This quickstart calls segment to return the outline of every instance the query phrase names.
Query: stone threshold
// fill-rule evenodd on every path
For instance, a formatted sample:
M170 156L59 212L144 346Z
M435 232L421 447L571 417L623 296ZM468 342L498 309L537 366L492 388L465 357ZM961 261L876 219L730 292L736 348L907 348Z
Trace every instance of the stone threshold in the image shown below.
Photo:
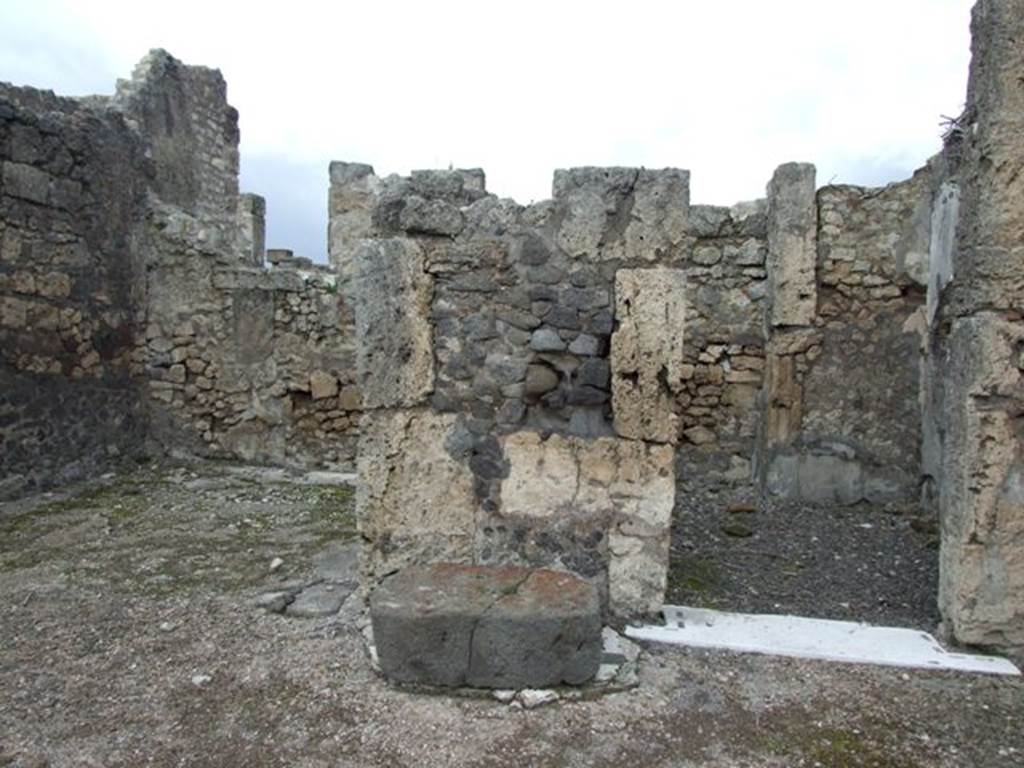
M706 609L665 605L663 609L665 625L627 626L625 636L638 640L675 645L841 662L1002 675L1021 676L1020 670L1009 660L999 657L950 652L944 649L932 635L918 630L875 626L861 623L780 615L730 613Z

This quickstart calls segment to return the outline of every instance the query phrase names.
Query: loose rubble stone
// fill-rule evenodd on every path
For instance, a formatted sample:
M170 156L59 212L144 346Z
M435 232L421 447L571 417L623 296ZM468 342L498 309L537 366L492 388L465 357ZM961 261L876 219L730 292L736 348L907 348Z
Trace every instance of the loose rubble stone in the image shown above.
M516 698L522 705L526 709L535 709L539 707L554 703L559 700L559 696L556 691L548 689L544 690L530 689L526 689L519 692Z
M357 586L355 582L341 583L321 583L312 585L300 591L284 610L287 616L299 618L315 618L333 615L337 613L345 601Z

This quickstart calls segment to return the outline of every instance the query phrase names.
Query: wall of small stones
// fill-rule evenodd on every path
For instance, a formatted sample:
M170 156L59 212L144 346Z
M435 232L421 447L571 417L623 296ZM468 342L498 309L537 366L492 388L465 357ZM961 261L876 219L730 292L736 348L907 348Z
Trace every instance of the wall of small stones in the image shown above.
M361 396L353 384L352 318L340 298L333 273L301 259L280 258L265 266L263 198L238 193L238 114L227 104L225 82L217 70L187 66L162 51L153 51L111 97L59 98L51 93L0 85L0 387L0 495L12 496L99 472L118 459L154 451L293 465L352 469Z
M648 477L620 498L642 498L669 470L685 499L696 485L750 494L759 488L787 498L846 504L917 497L920 475L919 383L929 261L932 186L928 172L884 189L816 187L813 165L781 165L768 186L766 199L729 207L689 205L687 171L581 167L555 173L552 199L527 206L486 194L481 171L427 171L379 179L369 166L337 162L331 166L331 256L356 319L358 380L368 409L359 460L364 473L384 473L359 503L370 583L406 564L428 559L554 566L575 571L599 584L613 613L626 614L656 609L663 590L672 507L619 504L616 516L579 494L579 486L606 487L611 476ZM393 430L396 422L417 425L418 457L408 466L404 452L413 444L373 435ZM434 500L438 476L460 490ZM602 463L587 457L606 441ZM656 446L676 457L651 459ZM416 524L407 519L409 503L418 510Z
M826 186L813 195L813 175L790 181L804 186L804 227L814 259L806 293L813 298L805 314L772 326L764 438L766 489L773 494L819 502L850 504L863 500L878 502L917 498L921 476L921 421L919 392L925 327L925 288L928 278L932 186L927 168L909 180L878 189L843 186Z
M487 194L480 170L425 171L379 179L368 165L333 163L331 169L331 257L356 318L358 378L366 409L358 460L363 483L357 504L367 549L364 565L370 583L408 563L425 560L558 566L596 582L613 614L625 615L656 610L664 593L677 444L689 450L736 452L748 468L758 422L754 406L764 367L765 203L729 208L689 205L688 172L673 169L583 168L555 172L552 199L528 206Z
M91 109L81 102L57 97L50 93L0 84L0 499L99 472L110 461L138 450L143 440L145 417L131 374L134 332L140 307L141 264L131 241L141 222L141 206L151 171L136 137L118 114Z
M164 236L149 266L150 301L146 318L145 343L138 349L147 382L151 420L150 439L161 450L209 457L298 466L350 469L354 466L360 396L353 383L354 351L334 275L323 269L300 270L282 264L270 269L243 266L234 260L196 248L194 241Z
M143 329L136 351L137 373L144 378L151 448L165 452L295 466L351 469L354 464L361 396L353 384L352 323L343 306L334 274L286 251L265 252L264 199L238 191L238 113L227 103L225 82L217 70L187 66L158 51L142 60L130 81L119 82L116 100L131 122L146 136L156 167L154 197L148 208L145 248L147 266Z

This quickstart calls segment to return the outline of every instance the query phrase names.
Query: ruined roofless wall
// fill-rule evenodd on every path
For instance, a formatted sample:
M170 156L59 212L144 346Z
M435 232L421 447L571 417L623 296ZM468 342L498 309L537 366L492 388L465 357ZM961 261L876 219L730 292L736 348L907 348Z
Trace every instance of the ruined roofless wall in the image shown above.
M144 438L144 410L131 375L135 330L142 309L140 299L143 270L132 240L142 220L142 205L152 171L143 154L142 144L117 113L93 109L78 101L59 98L50 93L0 84L0 498L80 478L101 470L111 459L138 451Z
M920 170L911 179L879 189L828 185L815 193L813 167L789 165L777 170L770 189L779 203L773 207L769 271L785 289L774 302L765 323L769 334L761 436L757 453L758 472L768 493L786 498L840 504L916 499L919 490L921 427L919 392L921 349L927 324L924 309L931 236L932 184L929 169Z
M0 430L0 495L10 496L100 472L118 457L156 451L303 466L353 468L360 394L352 385L351 324L329 271L295 263L263 268L263 200L238 193L238 114L227 104L225 82L217 70L187 66L162 51L153 51L138 65L131 80L119 82L115 96L68 99L29 89L0 86Z
M1019 0L979 0L972 13L972 57L966 109L945 153L944 199L954 202L960 190L959 220L944 271L936 273L930 305L935 306L929 372L929 430L935 443L929 451L938 483L941 530L939 604L950 632L961 642L1024 653L1024 434L1021 423L1024 403L1024 177L1020 172L1024 159L1021 137L1024 126L1024 53L1020 42L1024 33L1024 3Z
M155 195L146 219L147 296L143 338L139 338L139 362L146 381L150 443L161 451L303 467L353 469L360 395L353 386L351 326L330 272L313 266L300 270L297 259L264 267L262 198L238 193L238 115L226 100L226 84L218 71L186 66L159 51L140 62L131 80L118 83L117 102L149 140L156 167Z
M910 228L918 189L910 183L875 193L851 188L822 190L832 215L820 266L817 243L818 205L812 166L782 166L763 201L734 207L690 206L687 171L583 168L556 172L553 199L525 207L486 194L480 171L428 171L379 179L368 166L335 162L331 169L331 255L356 314L358 370L366 408L360 452L360 521L368 546L364 563L371 582L411 562L433 559L560 566L590 578L605 590L611 611L621 615L656 610L663 595L676 466L684 476L697 457L723 455L748 471L767 420L764 372L792 363L794 389L810 418L827 413L813 438L802 441L804 410L789 416L787 439L761 455L802 459L826 441L847 446L841 460L870 466L901 462L897 482L881 489L888 494L914 494L918 483L916 453L878 457L892 434L882 422L917 402L917 358L902 360L888 391L869 390L870 399L823 405L812 399L835 383L807 384L819 365L837 365L847 345L825 343L822 327L860 336L868 360L887 360L890 337L907 347L905 320L924 299L898 277L891 233ZM865 495L864 481L850 494L843 476L820 480L814 491L852 503ZM818 279L837 295L819 321ZM854 442L853 432L868 421L883 435ZM916 435L920 415L911 407L909 432ZM810 483L779 491L799 495Z

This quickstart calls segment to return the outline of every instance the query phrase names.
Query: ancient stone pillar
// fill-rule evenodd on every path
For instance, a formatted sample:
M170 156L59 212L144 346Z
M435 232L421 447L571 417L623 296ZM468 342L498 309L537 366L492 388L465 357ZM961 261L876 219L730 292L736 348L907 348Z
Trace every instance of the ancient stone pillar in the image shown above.
M374 230L373 211L378 201L378 180L371 165L334 161L330 165L329 220L328 243L330 263L344 280L350 275L353 257L361 239L372 237Z
M795 457L780 457L778 452L791 444L800 431L803 392L795 364L795 355L806 351L815 341L811 327L815 319L817 295L816 276L816 249L817 209L815 191L815 166L805 163L788 163L778 167L767 187L767 301L765 327L768 338L763 398L763 414L756 454L756 469L763 485L767 483L774 494L798 495Z
M980 0L974 8L972 22L972 59L967 106L959 128L959 139L948 151L960 156L960 217L953 254L952 279L941 297L937 332L942 355L942 473L939 484L942 543L940 562L940 608L953 634L961 642L1019 651L1024 648L1024 529L1024 379L1021 372L1024 329L1024 151L1020 138L1024 130L1024 46L1024 2L1020 0Z
M816 283L815 278L817 213L815 193L815 167L807 163L787 163L777 168L768 186L768 254L767 258L768 292L771 326L806 326L813 322L816 310Z
M257 194L245 193L239 196L238 218L239 234L239 244L244 261L255 266L263 266L266 254L265 241L265 220L266 206L265 199Z

